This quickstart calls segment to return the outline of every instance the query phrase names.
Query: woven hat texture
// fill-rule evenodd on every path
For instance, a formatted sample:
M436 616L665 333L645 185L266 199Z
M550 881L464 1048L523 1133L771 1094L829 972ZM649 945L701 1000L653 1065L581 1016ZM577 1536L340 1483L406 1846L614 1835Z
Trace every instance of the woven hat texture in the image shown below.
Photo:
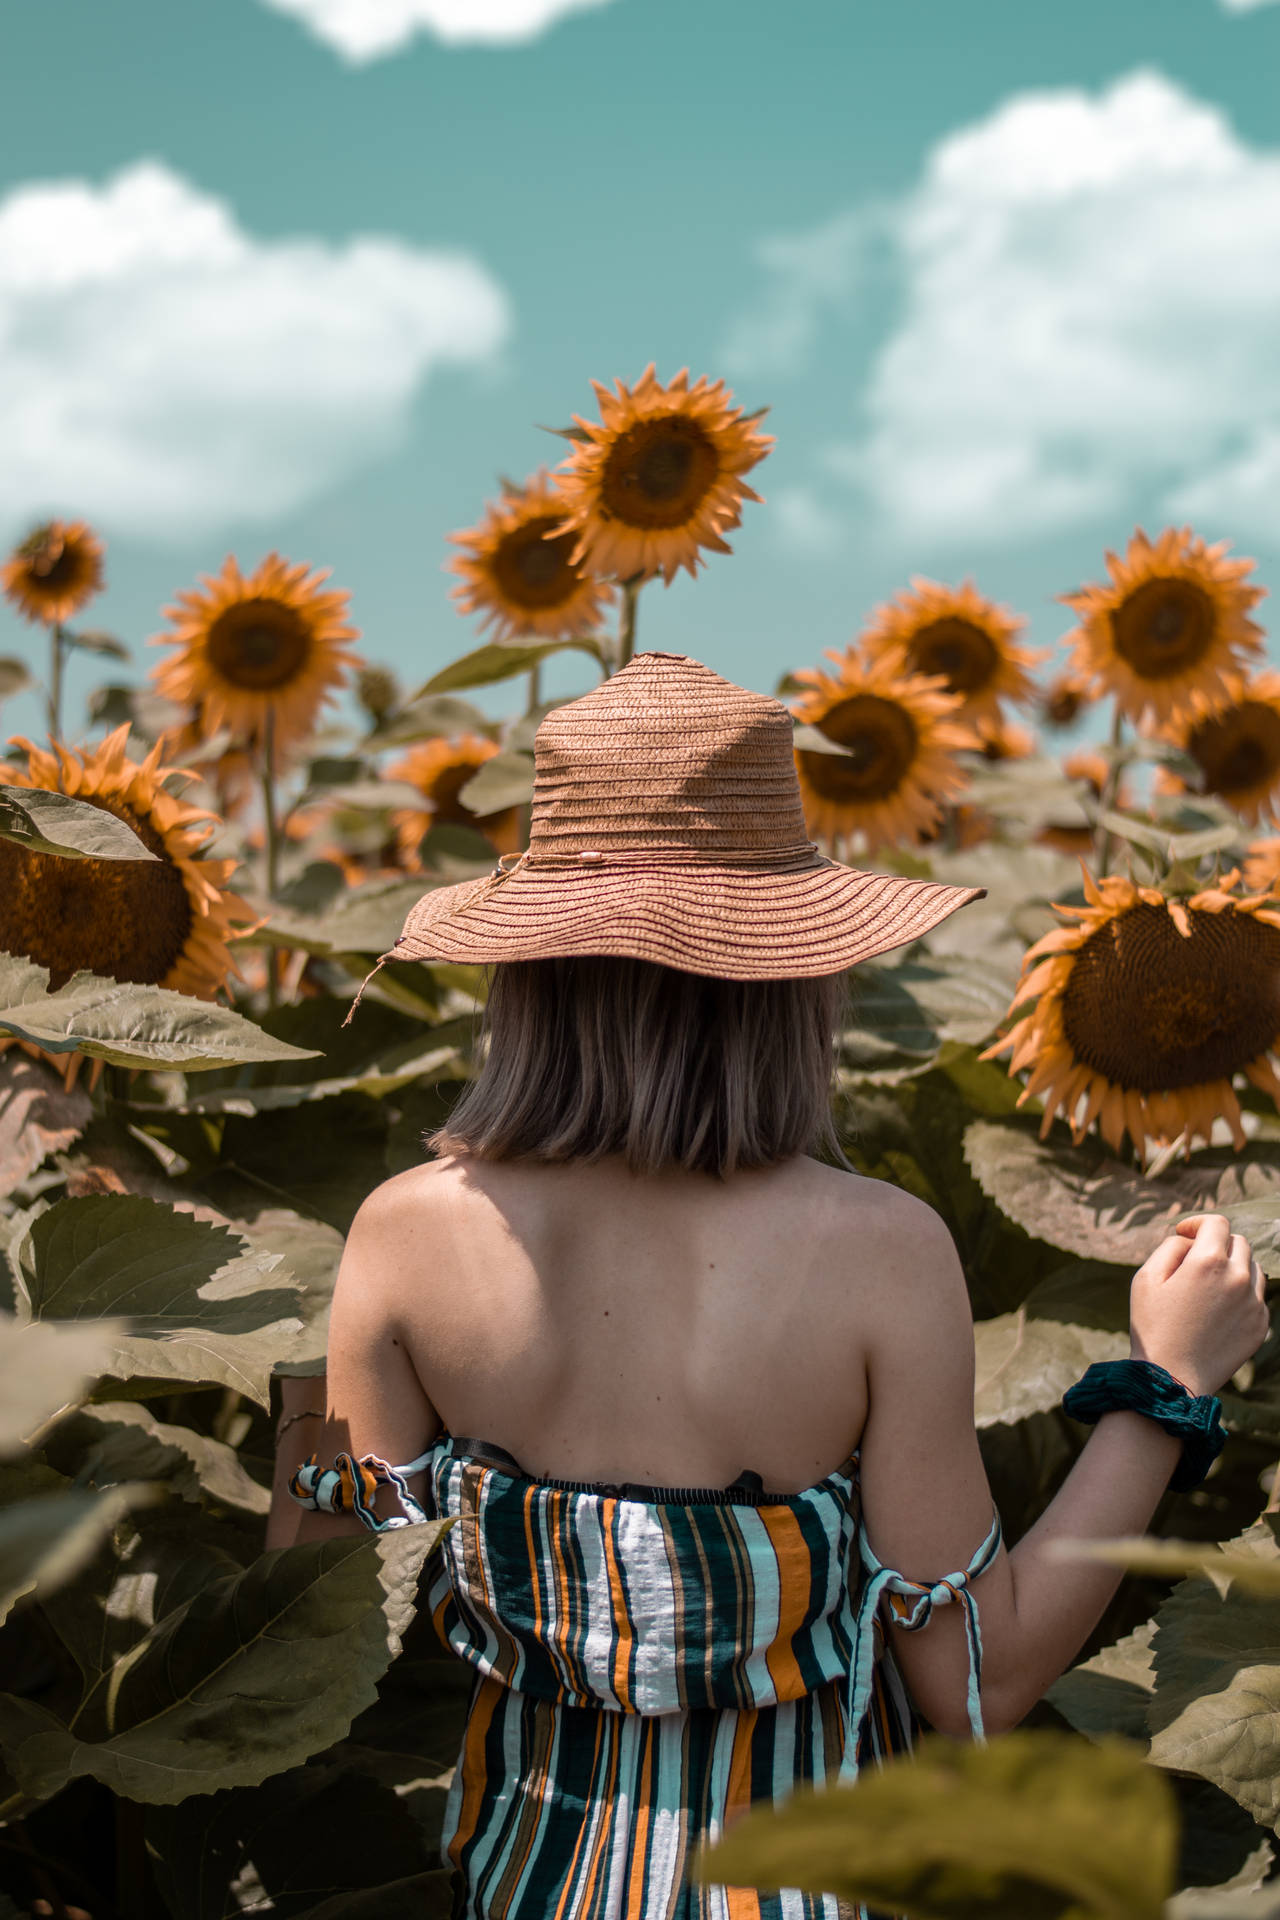
M434 889L414 906L390 958L491 963L572 955L630 956L713 977L767 979L827 975L918 938L983 890L857 870L823 856L807 837L794 760L791 715L779 701L745 690L688 657L647 651L589 694L544 716L535 740L536 772L528 853L483 880Z

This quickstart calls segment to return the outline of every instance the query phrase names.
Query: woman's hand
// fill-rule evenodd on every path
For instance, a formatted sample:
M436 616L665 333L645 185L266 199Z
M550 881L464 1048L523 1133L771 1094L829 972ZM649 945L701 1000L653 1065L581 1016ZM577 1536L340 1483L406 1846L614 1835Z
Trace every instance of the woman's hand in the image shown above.
M1216 1393L1259 1348L1270 1329L1263 1276L1245 1238L1232 1232L1226 1217L1208 1213L1182 1221L1134 1275L1130 1299L1132 1355L1161 1366L1196 1396Z

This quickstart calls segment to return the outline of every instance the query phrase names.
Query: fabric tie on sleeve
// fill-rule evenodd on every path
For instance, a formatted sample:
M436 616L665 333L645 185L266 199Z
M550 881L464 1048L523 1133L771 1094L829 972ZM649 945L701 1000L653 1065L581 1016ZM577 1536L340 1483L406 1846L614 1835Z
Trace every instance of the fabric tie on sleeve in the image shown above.
M337 1454L333 1467L321 1468L315 1453L290 1477L289 1490L294 1500L306 1509L338 1514L352 1511L371 1531L380 1532L427 1520L427 1513L407 1488L407 1480L427 1467L434 1451L430 1449L414 1461L396 1468L372 1453L359 1458L345 1452ZM394 1488L403 1512L380 1520L374 1508L378 1490L384 1485Z
M979 1616L971 1585L996 1559L1002 1540L1001 1522L995 1513L989 1533L964 1570L946 1576L931 1584L917 1582L882 1564L871 1548L864 1528L859 1528L859 1548L867 1576L858 1606L848 1684L845 1745L840 1778L847 1782L857 1778L859 1736L870 1705L876 1657L876 1626L880 1602L887 1597L894 1624L911 1633L927 1627L937 1606L959 1603L964 1617L969 1663L966 1703L970 1727L976 1743L984 1740L980 1693L983 1649Z

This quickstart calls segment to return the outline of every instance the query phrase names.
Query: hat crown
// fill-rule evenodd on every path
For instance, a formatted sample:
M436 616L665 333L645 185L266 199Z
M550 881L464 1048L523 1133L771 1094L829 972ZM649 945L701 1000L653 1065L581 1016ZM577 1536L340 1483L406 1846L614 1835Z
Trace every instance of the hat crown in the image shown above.
M648 651L590 693L545 715L534 740L536 773L530 836L531 855L572 855L586 852L669 847L703 852L794 849L808 840L792 748L792 716L780 701L742 689L690 657Z

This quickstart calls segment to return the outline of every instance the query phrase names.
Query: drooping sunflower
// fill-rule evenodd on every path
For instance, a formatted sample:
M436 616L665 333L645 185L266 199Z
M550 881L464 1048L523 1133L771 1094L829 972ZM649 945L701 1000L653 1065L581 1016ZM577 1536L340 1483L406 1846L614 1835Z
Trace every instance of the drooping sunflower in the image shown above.
M48 752L23 739L27 766L6 765L4 779L10 785L67 793L115 815L132 827L157 859L153 861L77 860L28 850L0 840L0 950L27 956L48 969L55 990L81 969L126 982L158 985L212 1000L233 966L226 941L235 924L249 918L243 902L225 889L236 861L203 859L211 816L179 800L164 785L171 770L162 765L159 744L139 763L126 755L127 726L121 726L92 751L74 752L58 745Z
M328 572L312 572L307 564L292 565L273 552L247 577L229 555L219 576L205 576L201 587L177 595L175 606L164 610L173 630L155 637L152 644L176 646L175 654L152 671L156 688L163 696L200 713L200 725L209 733L224 731L256 745L265 739L269 720L277 753L311 733L319 712L349 668L360 663L348 644L358 636L347 620L349 594L322 588Z
M1085 876L1086 907L1056 909L1072 920L1030 947L1010 1013L1021 1017L983 1058L1011 1053L1010 1072L1030 1071L1020 1103L1039 1094L1044 1103L1042 1138L1060 1110L1078 1143L1095 1122L1108 1145L1118 1152L1126 1130L1144 1164L1147 1141L1209 1140L1215 1118L1225 1119L1238 1149L1246 1144L1233 1078L1240 1073L1273 1099L1280 1099L1280 1082L1269 1055L1280 1045L1280 900L1270 894L1239 895L1236 874L1182 902L1114 875L1098 883Z
M520 830L519 808L511 807L478 817L460 798L461 790L498 749L494 742L477 735L464 735L453 740L437 739L414 746L402 759L387 768L388 777L416 787L423 797L422 809L398 809L392 816L402 864L412 871L419 866L418 847L431 824L465 825L485 835L499 854L518 850Z
M961 697L947 692L940 679L899 674L891 661L867 662L851 646L844 653L828 652L838 670L834 675L822 669L798 671L792 678L804 691L793 708L797 719L812 726L845 751L834 753L800 747L795 754L806 818L815 837L837 850L860 835L868 855L885 845L918 844L936 829L943 805L964 787L968 776L954 755L977 744L969 728L956 722Z
M53 520L37 528L19 544L0 570L0 586L9 600L26 619L52 626L60 625L71 619L103 585L104 544L85 523Z
M1002 701L1025 703L1035 695L1028 669L1041 657L1015 644L1026 622L979 594L972 580L954 588L919 577L913 579L910 588L876 610L860 640L867 659L888 661L898 673L940 677L947 691L960 697L959 717L983 733L998 730L1002 723Z
M1158 785L1163 792L1194 792L1217 796L1238 812L1252 826L1280 810L1280 673L1264 673L1242 684L1235 700L1171 731L1174 741L1196 763L1197 775L1189 781L1167 768L1159 770Z
M1080 626L1066 637L1072 648L1072 670L1091 686L1112 693L1121 712L1134 721L1174 727L1232 698L1249 657L1262 651L1261 629L1248 615L1266 590L1247 582L1253 560L1227 557L1227 541L1209 545L1188 529L1168 528L1153 542L1137 529L1123 558L1109 551L1105 557L1111 583L1091 585L1061 597L1079 616Z
M614 589L581 566L575 557L578 535L565 529L564 507L560 492L545 472L537 473L521 487L504 482L500 500L489 503L478 526L448 537L463 550L451 567L462 579L452 594L462 613L483 612L483 626L493 625L498 641L531 634L550 639L568 638L598 628Z
M722 380L711 384L704 375L690 386L687 368L664 386L651 363L633 388L615 380L615 391L593 381L602 419L595 423L575 416L572 453L554 478L561 494L561 523L576 536L572 558L593 573L637 582L661 575L668 585L682 566L695 575L703 550L730 552L723 535L740 524L742 502L761 498L742 478L769 453L774 439L758 429L759 414L745 415Z
M1042 693L1039 703L1039 712L1044 724L1056 730L1063 730L1072 726L1084 710L1093 703L1094 696L1085 682L1078 676L1068 672L1057 676Z

